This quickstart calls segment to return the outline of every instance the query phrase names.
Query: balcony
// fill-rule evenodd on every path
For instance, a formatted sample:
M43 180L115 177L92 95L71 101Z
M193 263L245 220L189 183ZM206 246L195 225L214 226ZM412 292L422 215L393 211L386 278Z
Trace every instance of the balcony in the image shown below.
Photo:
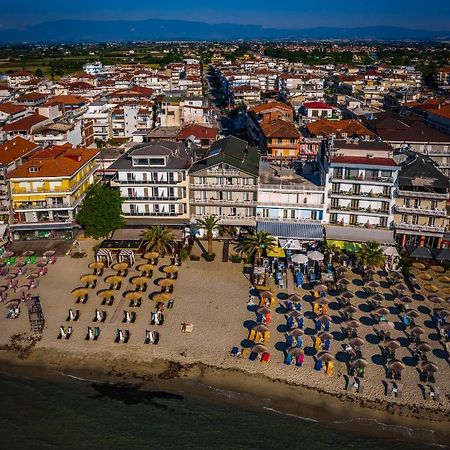
M445 193L428 192L418 191L399 190L401 189L398 190L398 196L401 197L420 198L431 199L442 200L446 200L449 198L449 194Z
M37 226L47 224L68 223L73 223L75 226L75 222L74 222L68 218L52 219L47 219L49 218L45 219L42 219L34 221L32 221L24 219L22 220L14 219L12 225L35 225Z
M126 201L132 202L135 201L178 201L184 198L185 197L171 196L123 196L122 198Z
M436 226L424 225L408 223L401 222L397 222L394 224L396 229L404 229L419 232L427 232L444 233L446 228L442 226Z
M351 214L368 215L379 216L377 215L389 216L391 211L384 209L365 208L343 207L336 207L332 206L328 208L328 213L346 213Z
M391 229L387 226L386 226L379 224L360 223L352 224L344 223L341 221L330 221L330 225L341 226L357 228L376 229L387 230Z
M410 208L402 206L395 205L395 208L396 212L401 213L420 215L428 215L438 217L447 217L447 212L443 210L439 210L425 209L419 207L417 208Z
M239 199L235 200L217 199L210 199L199 198L195 199L191 199L189 204L196 205L207 205L212 204L210 205L227 206L256 206L257 202L254 200L249 200Z
M219 190L224 190L245 191L256 191L258 187L257 185L229 184L218 184L196 183L191 183L190 188L194 190L208 190L212 191Z
M123 212L122 215L126 217L176 217L184 215L186 213L178 212L148 212L134 211L132 212Z
M348 182L362 184L362 183L371 184L376 184L389 185L394 182L394 178L389 176L380 177L364 176L354 176L348 175L343 177L339 177L335 175L332 176L332 181L336 183L341 182Z
M112 184L129 185L142 185L146 186L153 185L174 185L179 184L184 182L184 180L179 180L177 181L172 179L166 180L151 179L147 180L126 180L114 179Z
M363 192L356 193L352 191L331 191L331 189L328 193L329 197L356 198L366 198L381 199L379 200L385 199L390 200L390 195L385 194L381 193Z
M322 210L324 206L323 204L303 203L295 203L291 202L289 203L285 202L269 201L265 201L259 200L258 203L258 207L265 208L265 207L270 208L285 207L297 209L318 209Z
M25 203L19 204L14 204L13 207L14 211L28 210L40 210L63 209L72 209L76 207L81 202L77 201L72 203L67 202L59 203L49 203L51 204L43 203L39 203L29 204Z
M225 225L239 225L256 226L256 216L243 216L238 214L236 215L215 215L220 220L220 224ZM202 219L207 215L198 215L192 214L191 218Z

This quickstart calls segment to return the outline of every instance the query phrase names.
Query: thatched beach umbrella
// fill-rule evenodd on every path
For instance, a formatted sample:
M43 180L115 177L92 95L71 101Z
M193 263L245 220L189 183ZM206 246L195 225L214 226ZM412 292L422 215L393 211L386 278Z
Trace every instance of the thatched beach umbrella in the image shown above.
M312 251L307 253L308 258L313 261L321 261L324 259L324 255L320 252L316 251Z
M414 335L417 336L419 336L425 333L425 330L423 328L419 326L414 326L416 327L411 328L410 332Z
M114 263L116 264L112 265L112 269L118 272L124 271L125 270L129 268L129 264L126 262L120 262L118 263Z
M403 277L402 273L398 271L392 271L389 273L390 277L397 279L402 279Z
M384 307L380 307L374 311L374 313L380 316L382 316L386 315L390 313L389 309Z
M103 269L105 265L104 262L100 261L94 261L87 266L92 269L97 270Z
M329 362L334 360L335 359L333 355L331 353L327 352L322 352L318 354L317 358L322 361L325 362Z
M442 266L438 265L433 265L432 267L431 265L431 270L432 270L437 273L445 273L445 269Z
M436 285L432 284L426 284L423 288L429 292L435 292L439 291L439 289Z
M423 353L427 353L431 351L432 349L431 345L426 342L421 342L416 345L417 350Z
M131 279L131 283L136 286L141 286L145 284L148 284L150 280L149 279L148 277L142 276L137 276L139 277L134 277ZM170 281L169 279L168 281Z
M358 369L362 369L368 366L368 361L364 358L355 358L350 361L350 364L353 368Z
M17 277L19 275L16 273L9 273L5 278L9 280L11 280Z
M394 284L396 285L394 286L396 290L401 291L407 290L409 288L403 283L396 283L398 284Z
M409 309L406 313L407 316L411 318L416 318L420 316L420 314L417 310L413 309Z
M351 298L355 297L355 294L350 291L346 291L344 292L340 295L340 296L347 299L351 299Z
M80 281L84 283L92 283L97 280L98 277L95 275L91 274L87 274L80 277Z
M36 251L28 250L24 252L23 251L22 256L27 257L32 256L36 253L34 252Z
M39 267L42 268L48 265L48 261L46 260L42 260L44 261L41 261L36 264L38 268Z
M304 264L309 261L307 260L310 259L306 256L308 255L300 254L296 254L292 256L292 262L295 264Z
M267 347L265 345L261 344L257 344L253 346L251 350L255 353L260 354L267 352Z
M295 328L289 332L289 335L295 338L296 338L300 337L304 335L304 330L303 330L299 328Z
M267 325L263 324L256 324L252 329L257 332L264 333L268 331L269 331L269 327Z
M436 295L430 295L429 297L428 295L428 300L432 302L433 303L437 304L444 303L444 299Z
M442 295L447 296L449 296L450 294L450 287L444 287L441 291Z
M434 373L438 372L439 368L435 363L428 361L427 361L422 364L422 368L425 372L429 372Z
M291 294L290 296L289 294L288 300L294 303L297 303L301 302L302 298L302 297L297 294Z
M394 359L392 360L390 360L387 364L388 368L397 372L399 372L405 369L405 364L398 360Z
M346 278L341 278L337 280L337 284L340 285L347 285L351 284L351 281Z
M146 252L143 256L144 259L151 260L155 260L159 257L159 253L157 252L152 251L150 252Z
M97 296L103 299L114 297L115 293L115 291L110 289L106 289L99 291L97 294Z
M428 273L422 273L421 275L420 273L420 278L425 281L429 281L432 280L432 276Z
M263 306L259 308L258 307L257 312L259 314L266 315L271 313L271 309L265 306Z
M168 265L170 266L166 266L163 268L163 272L167 274L173 274L179 271L179 268L177 266L173 265Z
M28 291L30 288L31 287L27 285L23 285L21 286L16 288L15 291L17 293L22 293Z
M348 305L344 307L343 306L342 310L344 313L352 315L353 314L357 312L358 312L358 308L352 305Z
M371 268L368 268L364 271L366 275L372 276L376 274L376 271L375 270Z
M324 324L325 323L331 323L331 317L328 315L324 314L320 316L317 320Z
M321 292L326 292L328 290L327 286L323 284L320 284L314 287L314 291Z
M14 300L10 300L5 303L5 307L9 308L10 309L17 308L19 306L20 302L20 300L18 299L12 299Z
M143 295L141 292L135 291L130 291L125 294L125 298L126 300L135 301L141 300Z
M169 294L165 293L158 293L153 296L153 300L157 302L161 302L161 303L169 301L171 297Z
M394 339L390 339L390 340L383 342L382 345L387 348L391 350L395 350L401 347L401 345L399 341Z
M404 303L409 303L413 302L413 298L411 296L405 295L399 298L400 301Z
M369 282L368 281L367 286L373 289L379 288L380 286L380 284L376 281L373 280Z
M377 301L375 302L380 302L385 300L385 297L381 294L377 293L372 296L372 300Z
M318 333L318 336L323 342L327 340L333 340L334 337L333 336L331 333L324 331Z
M173 286L175 282L175 280L169 279L162 279L158 280L158 285L165 288ZM144 284L146 283L140 283L140 285ZM143 277L145 278L149 279L147 277ZM140 276L139 278L141 278Z
M330 300L325 297L321 297L315 301L317 302L316 303L322 306L324 305L328 305L330 302Z
M374 329L379 330L386 331L394 329L395 327L394 323L390 321L382 321L379 323L374 325Z
M365 344L365 340L360 337L355 337L349 340L349 342L350 346L354 348L360 347Z
M15 254L15 252L11 251L7 251L1 255L5 258L10 258L14 256Z
M412 265L414 268L421 270L425 270L426 268L427 267L423 264L419 262L413 262Z
M142 264L137 267L138 270L143 273L149 273L153 271L155 267L153 264L145 263L147 264Z
M294 357L297 357L304 354L304 350L300 348L294 347L293 347L288 350L288 353Z
M71 295L77 298L84 297L82 296L88 295L88 289L79 287L81 288L77 288L71 291Z
M450 283L450 277L449 277L445 275L438 277L438 280L443 283L445 284Z
M355 329L361 326L361 324L358 320L354 319L349 319L351 320L346 320L344 323L344 325L346 328Z
M52 250L49 250L43 253L43 257L48 258L49 258L55 255L56 251Z
M111 275L105 278L105 282L111 285L116 285L122 282L123 278L122 276L116 275Z
M287 315L296 319L302 317L303 315L304 314L300 311L297 310L293 310L289 312L288 313Z

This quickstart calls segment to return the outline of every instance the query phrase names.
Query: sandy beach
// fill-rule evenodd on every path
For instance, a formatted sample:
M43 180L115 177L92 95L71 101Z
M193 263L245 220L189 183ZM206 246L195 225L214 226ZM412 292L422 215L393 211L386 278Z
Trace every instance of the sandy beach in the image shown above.
M364 417L387 423L437 431L440 443L449 438L448 425L450 414L449 392L450 382L448 361L443 357L441 344L434 337L435 331L425 324L429 317L422 315L416 321L426 329L425 340L434 347L429 357L439 368L435 378L441 394L440 401L424 400L416 367L407 365L402 375L403 395L401 399L385 396L385 374L383 366L376 363L380 350L378 345L367 342L363 347L363 355L369 362L366 372L364 394L345 392L346 364L336 361L333 377L314 370L314 358L306 355L303 367L285 366L283 353L285 314L279 307L273 314L270 325L271 339L268 347L271 357L268 364L230 356L230 348L247 346L248 328L254 324L255 314L246 307L251 286L241 264L198 261L183 262L173 293L174 307L165 311L165 323L161 326L149 326L150 316L156 303L149 300L148 295L160 289L153 281L165 276L162 272L155 270L141 307L135 309L138 318L134 324L122 324L123 310L130 310L126 301L118 295L112 306L102 306L96 292L108 287L103 278L114 273L112 269L106 269L95 289L91 288L87 304L76 304L70 292L81 285L80 276L92 272L87 265L95 259L92 252L93 241L82 241L83 251L90 252L84 260L61 257L49 269L36 292L40 296L46 322L41 341L31 343L25 339L30 331L25 305L19 318L14 320L5 319L6 309L1 305L0 357L3 362L20 367L40 367L54 371L78 374L87 378L100 376L123 381L185 380L230 391L247 392L278 405L285 411L305 412L308 417L316 415L322 417L325 407L331 417L349 420ZM305 299L302 303L305 319L304 347L313 347L312 335L307 330L314 328L309 300L310 292L289 286L289 292L295 291ZM106 323L94 325L102 328L98 341L85 340L88 325L92 327L95 308L109 311ZM57 340L60 326L65 325L69 307L80 310L79 321L71 323L74 335L68 340ZM117 328L130 329L131 336L128 344L114 343ZM160 331L159 345L144 345L146 329ZM340 328L338 311L330 310L333 321L329 332L338 332ZM336 354L342 351L342 341L332 340L330 352ZM402 346L395 356L400 360L410 357L408 347ZM363 325L358 334L363 337L374 333L371 325ZM193 333L181 333L182 322L193 323ZM400 338L405 336L401 329L394 329L391 337ZM287 290L273 289L278 298L286 297ZM362 308L354 316L359 319L369 314ZM160 259L158 267L169 264L169 258ZM120 292L129 291L133 287L125 283ZM130 270L127 279L140 274L135 270ZM221 243L215 243L216 254L221 254ZM356 292L362 288L355 283L349 288ZM365 301L357 298L352 303L357 305ZM391 315L389 320L400 322L398 317ZM356 281L361 276L351 275ZM381 287L381 293L390 291ZM145 261L138 259L136 266Z

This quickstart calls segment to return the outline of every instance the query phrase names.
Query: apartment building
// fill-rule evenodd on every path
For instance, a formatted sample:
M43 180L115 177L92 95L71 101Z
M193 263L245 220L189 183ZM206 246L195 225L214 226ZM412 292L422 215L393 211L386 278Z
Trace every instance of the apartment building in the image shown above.
M90 104L89 103L87 111L83 115L83 119L88 123L92 130L92 135L89 140L94 140L94 142L98 140L105 142L112 136L111 121L112 110L112 106L105 102L94 102Z
M10 225L10 230L14 240L47 239L69 239L75 236L77 226L75 219L78 208L82 201L88 188L94 183L94 173L96 169L96 156L100 152L96 149L74 148L68 145L43 149L34 153L20 166L10 172L8 176L11 197L12 219Z
M134 133L146 134L153 128L153 112L152 108L144 107L139 104L124 105L113 109L111 115L111 122L112 138L127 139L132 137Z
M408 158L402 166L398 179L398 188L395 203L395 214L394 221L396 240L402 247L411 246L424 246L432 248L441 248L445 233L448 227L447 202L449 198L449 191L450 185L449 180L435 165L429 157L415 153L408 153Z
M189 172L190 184L190 205L192 218L201 218L213 214L219 217L222 224L256 226L256 213L259 167L259 153L257 148L249 146L247 142L236 137L230 136L215 142L206 153L205 157L195 162Z
M324 144L321 149L319 159L325 169L325 201L327 208L325 215L325 222L334 225L349 227L355 227L355 235L366 236L367 240L376 240L377 230L389 230L393 229L394 215L395 193L398 175L400 169L393 157L393 148L387 144L379 142L347 141L330 141L328 145ZM368 232L359 231L357 228L371 230ZM394 235L390 230L390 241Z
M258 86L244 85L238 85L232 87L230 94L231 103L234 105L238 105L242 103L249 106L258 104L261 100L261 90Z
M7 224L10 212L10 197L9 186L7 180L7 174L20 166L25 158L29 156L39 148L39 145L35 143L20 137L17 137L1 145L0 146L0 221Z
M151 143L135 145L107 169L117 173L110 185L119 189L124 202L122 206L123 215L128 224L148 224L152 223L179 224L189 222L189 202L188 173L193 161L193 151L182 142L156 141Z

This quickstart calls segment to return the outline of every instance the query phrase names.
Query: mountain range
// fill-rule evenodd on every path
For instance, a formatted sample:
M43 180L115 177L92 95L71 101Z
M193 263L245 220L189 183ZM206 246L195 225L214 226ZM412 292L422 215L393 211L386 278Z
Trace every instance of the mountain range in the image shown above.
M90 42L122 42L145 41L209 41L250 40L319 40L328 39L367 40L446 40L450 39L450 31L439 31L408 29L399 27L380 26L352 28L320 27L301 29L266 28L258 25L242 25L226 23L214 24L193 21L175 20L148 19L139 21L133 20L112 20L108 21L74 20L61 20L36 24L18 29L0 29L0 42L9 44L16 43L67 43Z

